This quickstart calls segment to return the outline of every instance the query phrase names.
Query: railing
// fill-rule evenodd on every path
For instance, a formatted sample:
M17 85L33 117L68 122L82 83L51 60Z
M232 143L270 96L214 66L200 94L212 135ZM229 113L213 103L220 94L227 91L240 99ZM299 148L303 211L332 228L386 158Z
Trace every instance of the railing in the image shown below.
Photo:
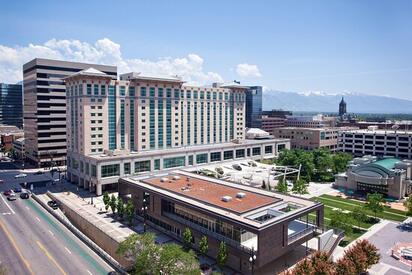
M242 245L238 242L234 240L222 235L218 233L207 229L199 225L182 218L176 215L169 213L163 212L163 215L176 221L183 224L188 226L202 233L210 236L221 241L224 241L225 243L242 251L249 254L252 253L252 249ZM256 248L254 251L256 252Z
M316 228L317 227L308 227L298 232L296 232L288 236L288 245L300 239L305 236L306 236L315 232Z

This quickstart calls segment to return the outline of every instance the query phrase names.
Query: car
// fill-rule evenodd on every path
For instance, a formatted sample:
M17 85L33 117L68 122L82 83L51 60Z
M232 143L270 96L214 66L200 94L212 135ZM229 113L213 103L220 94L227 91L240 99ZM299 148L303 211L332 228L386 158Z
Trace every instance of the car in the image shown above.
M18 187L16 187L16 189L15 187L13 191L16 193L18 193L22 192L22 188Z
M53 200L47 202L48 206L49 206L53 209L55 210L58 209L58 202Z
M30 196L28 192L24 191L20 194L20 198L23 199L29 199Z
M14 178L23 178L27 177L27 174L21 173L22 174L15 175Z
M242 167L238 164L233 164L232 166L235 170L242 171Z
M6 196L10 196L13 192L14 194L13 190L6 190L2 193Z
M11 193L7 198L9 201L13 201L16 200L16 196L15 193Z
M4 181L0 179L0 184L4 183Z
M35 175L40 175L44 174L44 171L38 171L33 174Z

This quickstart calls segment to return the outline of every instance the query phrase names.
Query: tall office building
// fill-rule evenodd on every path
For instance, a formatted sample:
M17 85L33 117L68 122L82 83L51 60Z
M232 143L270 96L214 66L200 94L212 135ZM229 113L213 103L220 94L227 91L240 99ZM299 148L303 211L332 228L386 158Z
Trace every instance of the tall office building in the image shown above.
M261 128L262 126L261 117L262 119L262 87L260 86L250 86L246 91L246 127L251 128Z
M52 162L56 165L64 165L66 158L66 87L62 79L72 74L91 67L104 71L110 78L117 79L117 68L114 66L110 66L53 60L36 58L23 65L24 89L24 121L25 143L25 151L27 160L39 167L49 166Z
M8 84L0 83L0 124L11 125L21 128L23 127L23 100L22 85L16 84Z
M137 73L122 74L119 81L112 80L111 76L92 68L77 73L66 78L67 95L68 179L100 195L104 190L116 187L119 177L133 174L148 173L160 170L176 168L247 157L261 158L263 156L274 156L278 150L276 140L245 140L245 91L249 88L238 85L222 85L215 88L186 86L181 79L173 77L164 78L144 76ZM282 148L288 147L288 141L283 140Z

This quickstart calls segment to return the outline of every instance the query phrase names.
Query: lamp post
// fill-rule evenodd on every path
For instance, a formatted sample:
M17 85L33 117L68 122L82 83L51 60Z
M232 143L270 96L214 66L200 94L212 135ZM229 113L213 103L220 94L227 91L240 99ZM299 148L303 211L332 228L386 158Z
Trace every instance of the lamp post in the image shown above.
M257 259L253 246L252 249L250 253L249 261L251 265L251 271L252 275L254 274L254 266L256 261L256 257Z
M92 183L93 182L89 181L89 192L91 192L90 197L91 201L91 205L93 205L93 198L92 187Z
M144 222L143 224L144 228L144 233L146 232L146 228L147 212L148 208L146 199L143 199L143 205L141 209L143 214Z

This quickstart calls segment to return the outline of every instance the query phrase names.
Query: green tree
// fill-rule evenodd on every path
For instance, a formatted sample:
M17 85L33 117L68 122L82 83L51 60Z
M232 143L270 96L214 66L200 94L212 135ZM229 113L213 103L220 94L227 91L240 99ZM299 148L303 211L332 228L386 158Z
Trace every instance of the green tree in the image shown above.
M333 274L335 271L335 266L332 260L330 260L328 255L327 254L327 253L321 251L317 251L312 255L311 260L311 265L313 269L314 274Z
M324 182L333 181L333 172L332 174L333 168L333 162L331 154L329 150L323 149L317 149L312 151L313 157L316 173L315 179L318 181Z
M384 211L383 200L383 195L378 193L374 193L372 194L368 194L367 196L367 200L365 205L366 209L367 209L373 212L375 220L377 219L377 215L378 213L382 213Z
M187 274L200 275L199 263L196 259L195 253L191 250L187 252L183 251L180 245L173 244L166 244L162 245L159 252L158 261L156 265L154 274L174 274L178 275L183 274Z
M405 199L404 205L406 209L406 215L411 216L412 216L412 194L410 195L409 196L406 200Z
M355 269L355 272L351 274L360 274L365 272L373 265L379 262L380 256L378 251L376 247L368 242L368 240L358 241L351 247L345 251L343 258L347 261L351 262L351 269Z
M368 215L367 215L365 210L364 207L360 206L356 206L358 207L353 208L352 212L350 213L354 220L357 221L359 227L360 227L362 222L367 222L369 219Z
M340 210L336 210L331 213L330 218L331 220L330 225L333 227L341 229L345 231L345 234L350 235L353 233L353 229L351 224L353 224L353 222L352 217Z
M333 155L332 154L333 164L333 173L335 174L346 171L346 168L349 161L352 160L352 155L342 152L338 152Z
M199 250L201 254L201 255L206 256L208 252L209 248L208 244L208 240L207 236L203 235L199 242Z
M298 179L293 185L292 192L294 193L303 195L304 194L308 194L307 186L306 182L302 179Z
M103 195L103 201L105 206L106 212L107 212L110 206L110 197L108 192L106 191Z
M219 267L223 267L226 264L227 258L228 257L226 243L222 241L221 241L219 245L217 258L217 262L219 266Z
M110 207L112 211L112 213L115 213L117 205L117 199L114 195L113 193L110 200Z
M184 230L183 235L183 245L186 250L189 250L191 248L193 237L192 233L190 229L186 227Z
M123 201L122 198L119 197L117 201L117 209L118 215L122 218L125 211L125 206Z
M134 216L134 210L135 212L133 204L130 199L129 201L128 199L128 201L125 208L125 213L128 221L131 226Z
M288 194L288 187L286 183L283 178L279 178L278 182L276 186L276 191L282 193L286 194L287 192Z

